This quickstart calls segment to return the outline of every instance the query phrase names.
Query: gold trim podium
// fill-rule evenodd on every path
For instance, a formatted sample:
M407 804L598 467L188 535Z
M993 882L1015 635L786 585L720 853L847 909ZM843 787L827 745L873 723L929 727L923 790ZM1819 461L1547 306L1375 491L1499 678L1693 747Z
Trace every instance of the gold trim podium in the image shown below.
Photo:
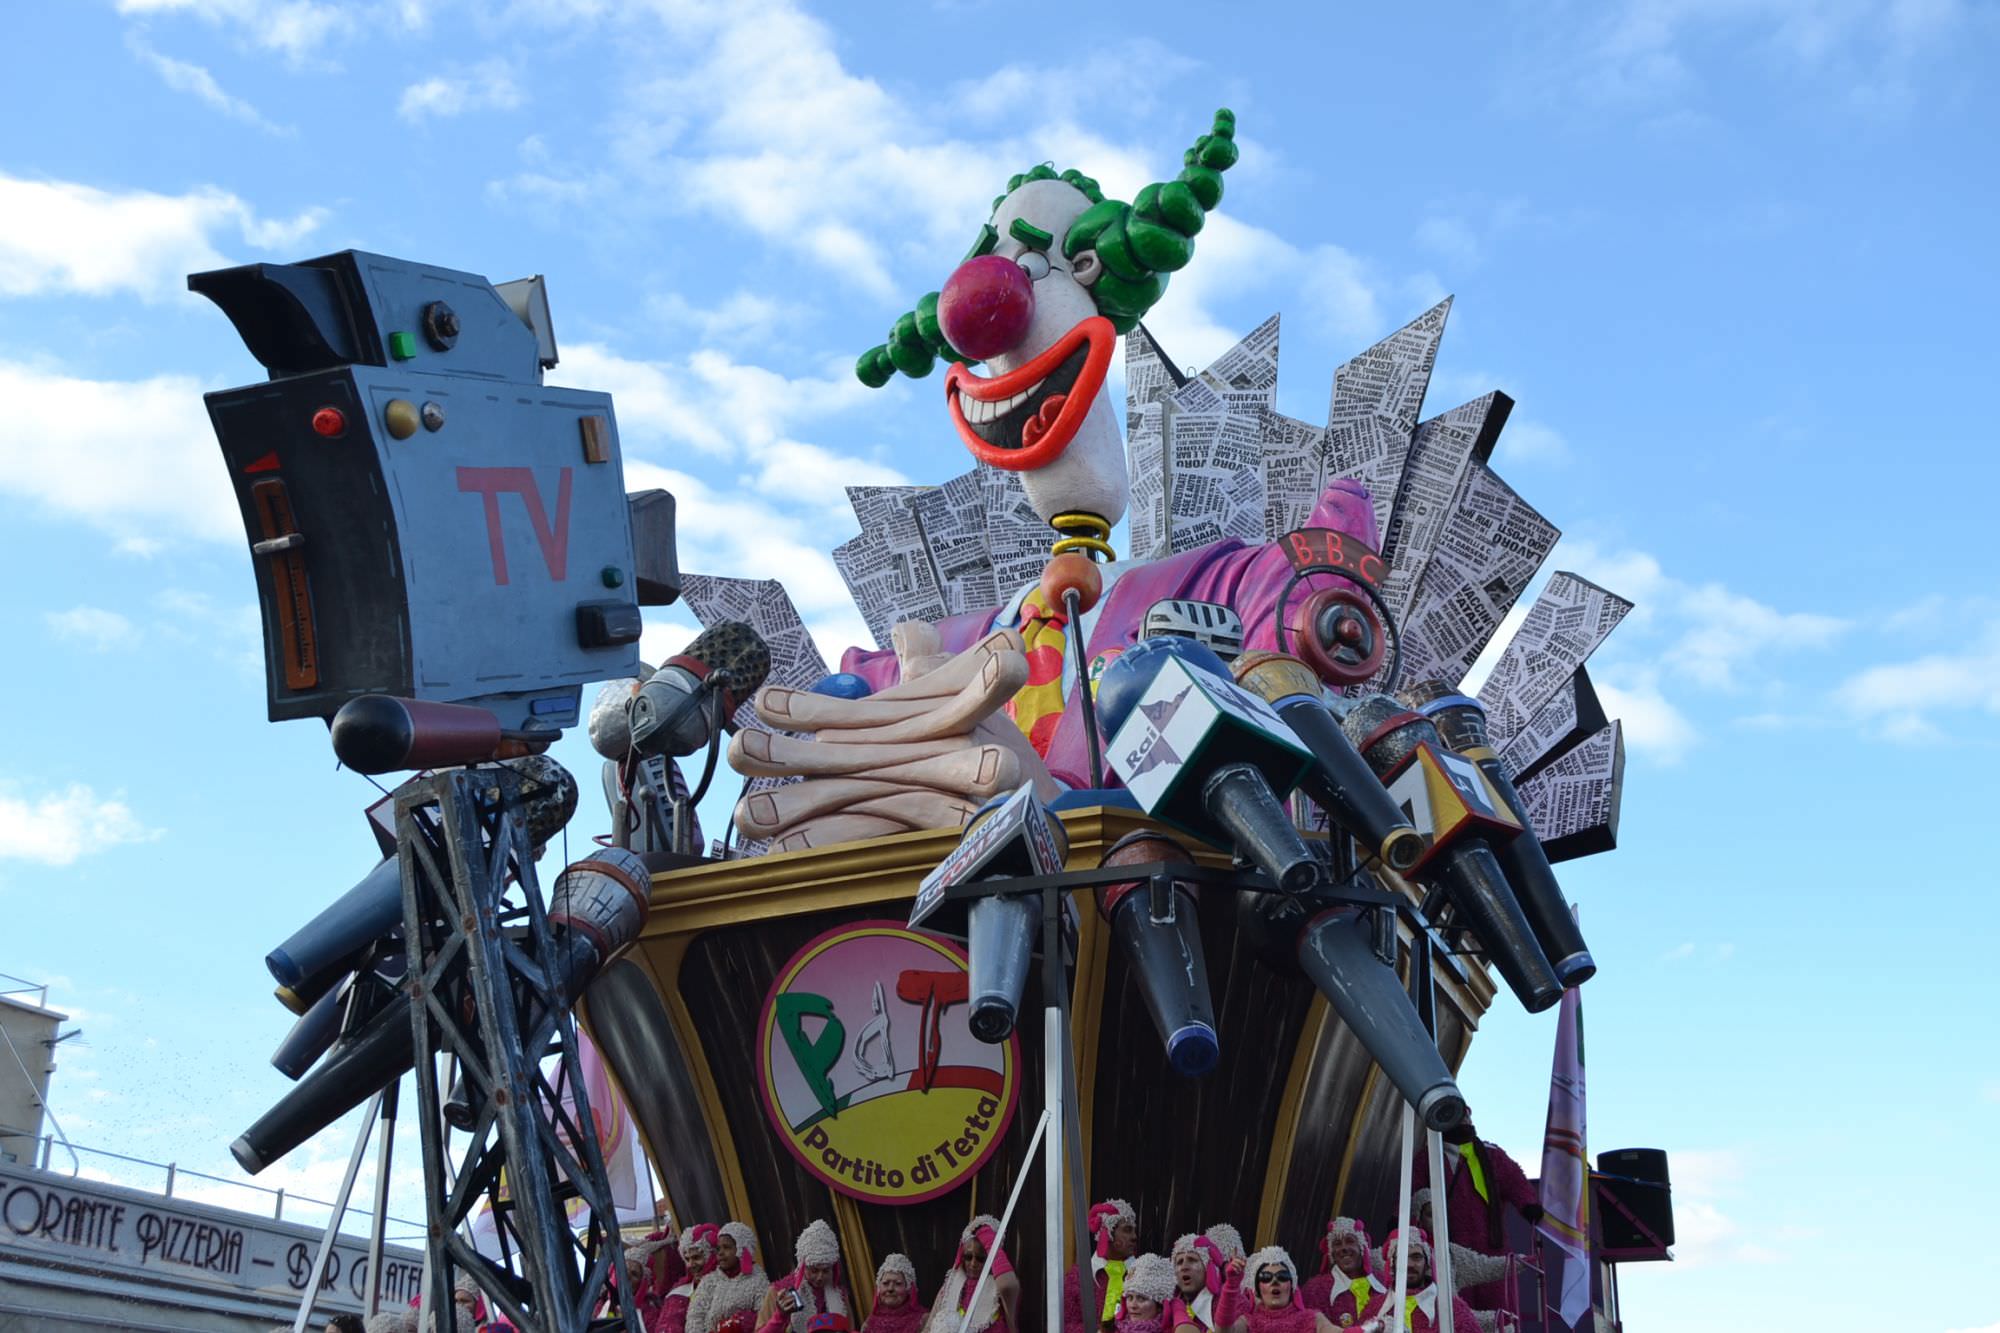
M796 1162L770 1126L755 1080L760 1009L777 974L800 947L831 928L862 919L906 919L919 882L959 842L958 830L935 830L681 869L653 877L650 917L638 941L597 980L582 1004L586 1025L627 1100L678 1223L744 1221L757 1233L765 1266L775 1274L791 1269L793 1237L815 1216L837 1225L856 1297L867 1310L874 1269L891 1250L912 1257L926 1301L944 1275L963 1224L979 1212L999 1213L1021 1165L1038 1110L1043 1052L1040 1022L1021 1023L1020 1106L998 1151L958 1190L928 1201L894 1208L841 1196ZM1310 1272L1327 1220L1343 1211L1378 1219L1394 1211L1400 1102L1365 1052L1303 976L1268 966L1238 934L1234 894L1210 894L1198 906L1222 1053L1216 1071L1196 1081L1173 1074L1138 989L1088 893L1080 893L1072 1017L1086 1173L1091 1198L1127 1198L1138 1212L1142 1250L1165 1252L1177 1235L1221 1222L1236 1224L1251 1245L1284 1244ZM1495 988L1480 962L1439 956L1435 977L1440 1041L1448 1065L1459 1066ZM1039 1168L1030 1169L1008 1243L1024 1285L1023 1324L1041 1309L1038 1264L1047 1210ZM1064 812L1071 869L1093 869L1120 836L1154 825L1132 809L1100 807ZM1206 864L1227 865L1225 856L1195 849Z

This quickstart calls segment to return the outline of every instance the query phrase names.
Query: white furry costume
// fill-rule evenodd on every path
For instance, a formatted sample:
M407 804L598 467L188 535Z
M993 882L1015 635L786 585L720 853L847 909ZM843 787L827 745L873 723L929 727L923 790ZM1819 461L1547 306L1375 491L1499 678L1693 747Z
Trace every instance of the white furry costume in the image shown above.
M1141 1296L1163 1305L1171 1298L1176 1288L1172 1264L1165 1258L1156 1254L1138 1255L1127 1264L1123 1289L1125 1294Z
M813 1288L804 1279L804 1268L823 1265L835 1270L825 1289L826 1311L853 1317L842 1287L842 1275L839 1270L841 1257L838 1239L830 1225L822 1219L815 1219L804 1228L795 1242L795 1270L772 1285L774 1289L793 1291L801 1306L786 1322L796 1333L803 1333L812 1317L822 1312Z
M733 1278L718 1268L702 1277L690 1302L685 1333L715 1333L722 1322L741 1312L748 1311L753 1325L771 1283L756 1263L755 1239L747 1225L731 1221L720 1228L721 1234L733 1239L737 1247L738 1272Z

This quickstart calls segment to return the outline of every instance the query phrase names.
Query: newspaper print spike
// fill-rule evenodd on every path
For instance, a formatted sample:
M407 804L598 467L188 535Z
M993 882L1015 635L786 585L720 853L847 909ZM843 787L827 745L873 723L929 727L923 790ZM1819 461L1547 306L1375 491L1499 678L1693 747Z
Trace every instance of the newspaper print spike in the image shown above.
M1277 385L1280 318L1274 314L1170 395L1164 419L1169 503L1169 551L1176 554L1229 537L1253 544L1264 539L1266 504L1263 427L1271 412Z
M1461 681L1537 572L1561 534L1485 464L1473 464L1457 506L1435 546L1401 626L1404 657L1403 680Z
M920 490L910 500L946 614L953 615L994 605L999 601L987 541L987 495L976 469L937 486Z
M986 540L998 602L1005 602L1025 585L1038 581L1049 556L1055 533L1034 509L1017 474L982 465L977 471L986 502Z
M1126 449L1130 497L1127 514L1129 558L1139 562L1168 555L1168 479L1165 427L1168 396L1179 386L1180 378L1149 331L1143 325L1123 338L1126 378Z
M1552 863L1615 849L1621 805L1624 753L1621 724L1615 720L1519 787L1528 817Z
M1343 365L1335 375L1324 444L1327 466L1324 480L1359 479L1367 485L1373 495L1378 526L1386 532L1451 303L1450 297Z
M1521 731L1535 711L1554 695L1632 608L1633 603L1570 572L1556 572L1541 593L1478 694L1488 714L1490 735L1496 748L1503 748Z
M1400 623L1405 617L1434 550L1453 514L1457 512L1472 465L1487 463L1514 403L1505 393L1494 391L1423 422L1416 429L1384 538L1382 554L1390 569L1382 590L1386 602Z
M1305 525L1323 487L1319 479L1326 475L1325 428L1275 411L1266 414L1263 424L1263 463L1266 491L1264 540L1273 541Z
M1501 761L1518 785L1532 777L1610 723L1585 669L1580 667L1532 716L1500 752Z

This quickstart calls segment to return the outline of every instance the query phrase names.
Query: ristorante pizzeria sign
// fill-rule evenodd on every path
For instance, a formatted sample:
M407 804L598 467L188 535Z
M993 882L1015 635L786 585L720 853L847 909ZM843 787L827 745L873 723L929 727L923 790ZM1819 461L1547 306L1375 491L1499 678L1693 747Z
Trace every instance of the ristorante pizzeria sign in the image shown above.
M884 1204L911 1204L938 1196L964 1183L996 1150L1018 1103L1018 1040L992 1045L974 1039L967 1024L968 968L965 953L953 944L908 930L896 921L865 921L834 929L805 945L779 972L762 1011L757 1047L759 1089L777 1135L802 1165L831 1187L857 1199Z
M39 1263L112 1272L152 1281L296 1303L308 1281L318 1242L317 1230L79 1179L0 1163L0 1255ZM316 1304L331 1310L359 1310L365 1290L367 1263L364 1243L337 1241ZM384 1251L384 1306L398 1309L419 1291L422 1255L398 1248Z

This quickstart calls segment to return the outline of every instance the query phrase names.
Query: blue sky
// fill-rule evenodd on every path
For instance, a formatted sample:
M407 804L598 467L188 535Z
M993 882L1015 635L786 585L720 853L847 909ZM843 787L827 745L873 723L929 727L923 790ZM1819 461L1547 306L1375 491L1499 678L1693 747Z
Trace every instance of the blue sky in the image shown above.
M507 278L547 274L565 383L613 391L634 476L677 491L686 568L784 578L829 655L867 637L825 552L855 531L841 484L949 478L968 465L923 384L861 389L851 361L959 257L1006 176L1044 158L1090 171L1122 197L1170 167L1219 104L1237 110L1243 152L1223 205L1149 324L1176 359L1198 365L1276 309L1286 317L1281 409L1323 420L1332 368L1447 293L1457 296L1427 410L1502 387L1520 402L1494 465L1566 533L1554 559L1639 602L1592 666L1631 746L1621 850L1564 868L1604 972L1586 990L1593 1149L1658 1144L1674 1153L1682 1261L1631 1273L1624 1297L1635 1330L1860 1327L1907 1299L1918 1330L2000 1329L2000 1297L1978 1283L1904 1288L1877 1270L1884 1235L1976 1236L2000 1170L1978 1146L2000 1118L2000 1042L1976 933L1997 881L1985 840L2000 722L2000 601L1989 543L1996 482L1992 352L1996 12L1965 0L1621 0L1557 5L1029 8L980 3L829 8L563 0L502 4L82 0L14 10L0 69L0 607L9 636L0 682L17 704L0 757L0 969L50 981L87 1036L64 1050L54 1107L76 1141L233 1176L225 1144L285 1086L264 1061L288 1022L269 997L262 953L371 864L364 781L338 771L317 726L264 722L251 573L200 394L261 376L220 312L184 292L190 270L360 247ZM1463 1078L1485 1133L1536 1159L1554 1017L1494 1012ZM348 1144L331 1133L269 1177L325 1196ZM655 653L689 632L671 609L648 632ZM1851 1228L1871 1242L1858 1285Z

